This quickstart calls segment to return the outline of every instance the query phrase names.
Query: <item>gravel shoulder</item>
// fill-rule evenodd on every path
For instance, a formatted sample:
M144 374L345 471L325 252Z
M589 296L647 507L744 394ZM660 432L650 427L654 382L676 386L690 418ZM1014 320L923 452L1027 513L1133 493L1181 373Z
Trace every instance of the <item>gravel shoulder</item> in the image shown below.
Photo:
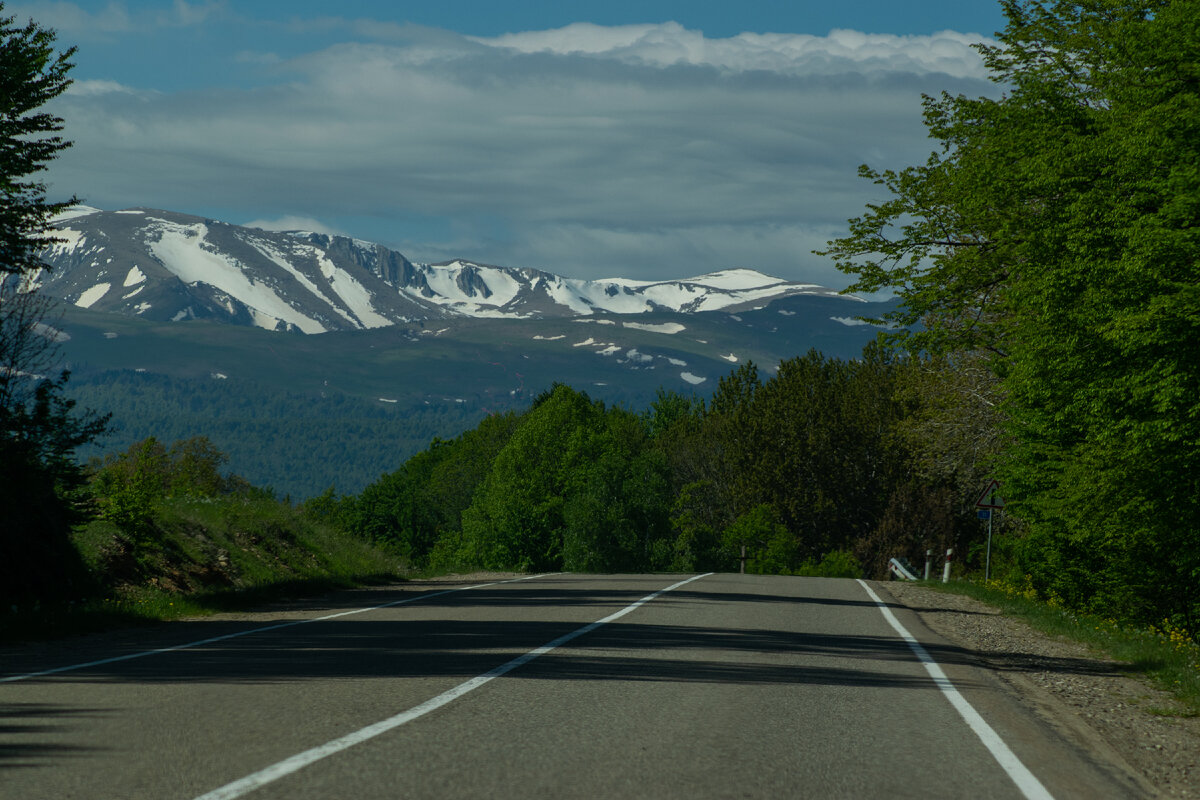
M1182 709L1170 696L1139 677L1131 676L1121 663L1096 654L1085 645L1040 633L1021 621L1002 615L997 609L968 597L942 592L893 580L884 587L898 602L917 612L930 629L957 645L973 651L981 663L994 671L1024 703L1069 739L1092 749L1097 755L1135 778L1149 797L1200 798L1200 718L1180 716Z

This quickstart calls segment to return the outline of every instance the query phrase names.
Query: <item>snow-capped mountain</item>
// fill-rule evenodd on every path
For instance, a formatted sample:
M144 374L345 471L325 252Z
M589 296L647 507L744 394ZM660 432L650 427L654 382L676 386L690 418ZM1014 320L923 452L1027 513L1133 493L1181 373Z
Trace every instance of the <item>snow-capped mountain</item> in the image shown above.
M304 231L270 232L177 213L144 208L108 212L81 206L55 220L56 242L42 252L51 269L29 279L49 293L84 308L127 314L158 321L212 318L269 329L312 333L385 327L424 320L455 317L541 319L670 312L687 313L722 310L733 313L793 295L837 296L836 291L819 286L785 281L748 269L733 269L681 280L659 281L570 279L536 269L499 267L462 261L419 265L379 244Z

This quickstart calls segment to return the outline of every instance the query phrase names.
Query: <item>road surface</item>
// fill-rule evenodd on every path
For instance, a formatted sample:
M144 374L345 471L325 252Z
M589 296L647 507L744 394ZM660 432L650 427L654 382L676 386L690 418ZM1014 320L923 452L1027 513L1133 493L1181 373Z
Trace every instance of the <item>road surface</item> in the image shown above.
M223 616L0 650L0 798L254 798L689 798L1114 798L1138 796L1132 785L1086 750L1062 740L965 653L937 638L878 584L849 580L719 574L607 576L562 574L487 584L409 585L342 593L253 615Z

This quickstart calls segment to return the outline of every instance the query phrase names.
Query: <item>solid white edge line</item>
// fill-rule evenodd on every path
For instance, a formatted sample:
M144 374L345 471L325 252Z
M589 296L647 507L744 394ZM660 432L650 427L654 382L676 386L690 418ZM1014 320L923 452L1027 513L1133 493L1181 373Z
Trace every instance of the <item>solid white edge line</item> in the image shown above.
M454 593L546 577L555 573L546 573L501 581L496 581L429 593L425 593L372 607L344 611L313 618L289 621L171 646L149 650L34 672L0 678L0 683L9 683L140 658L148 656L178 651L226 640L315 622L326 621L338 618L402 605Z
M857 581L876 604L889 624L905 641L929 674L937 686L1028 800L1053 800L1053 796L1011 750L1005 742L962 695L947 677L941 667L899 621L888 607L864 580Z
M713 573L694 576L657 591L614 613L577 629L488 671L401 713L290 757L240 779L199 796L194 800L232 800L297 771L315 762L401 726L447 704L497 678L583 635L620 618L662 595Z

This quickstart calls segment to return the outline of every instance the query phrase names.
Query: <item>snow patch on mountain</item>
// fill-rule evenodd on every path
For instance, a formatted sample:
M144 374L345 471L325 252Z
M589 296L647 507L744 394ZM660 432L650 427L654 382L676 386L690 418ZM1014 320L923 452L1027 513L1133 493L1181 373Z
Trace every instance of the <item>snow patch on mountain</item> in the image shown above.
M251 310L254 322L257 326L274 330L280 320L290 323L306 333L321 333L327 331L323 325L292 307L270 287L249 276L236 259L204 246L208 230L204 223L182 224L163 219L153 219L160 238L149 243L150 251L166 268L186 283L192 284L203 283L210 285L236 298ZM226 305L230 312L234 311L232 305Z
M632 322L623 322L623 327L671 335L679 333L687 329L682 323L668 323L656 324Z
M332 311L340 316L349 323L354 324L355 320L352 316L340 307L300 270L293 266L281 251L272 246L270 242L258 237L246 237L244 241L294 278L315 297L319 299L329 306ZM308 248L314 256L320 254L316 248Z
M60 240L51 244L46 250L47 257L68 256L72 254L78 249L85 239L85 235L83 231L66 228L56 228L52 233L53 238Z
M377 313L371 302L371 294L364 286L347 272L336 265L322 253L318 258L322 275L329 281L331 287L340 298L348 304L352 313L367 328L389 327L395 322Z
M649 363L654 360L654 356L642 353L635 349L631 349L627 352L626 356L629 361L639 363Z
M90 308L105 296L111 287L111 283L100 283L89 288L83 291L75 301L75 305L84 308Z
M32 325L32 330L38 335L57 343L61 343L72 340L70 334L45 323L37 322Z
M97 213L101 213L101 209L81 204L74 206L63 211L51 218L50 223L55 224Z

